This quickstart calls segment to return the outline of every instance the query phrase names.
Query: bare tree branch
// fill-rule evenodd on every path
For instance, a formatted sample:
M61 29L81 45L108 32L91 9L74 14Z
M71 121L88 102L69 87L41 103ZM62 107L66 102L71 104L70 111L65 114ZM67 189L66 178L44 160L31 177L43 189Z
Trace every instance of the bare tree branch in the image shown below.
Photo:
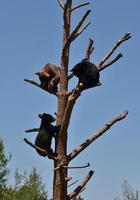
M101 71L113 64L121 58L123 57L123 54L119 53L121 54L119 54L111 61L106 64L104 64L100 67L101 68L97 67L99 71Z
M90 10L89 9L81 19L78 24L69 36L66 38L64 46L62 52L62 58L63 58L67 50L70 46L71 42L75 40L90 24L90 22L84 26L82 27L82 26L84 22L90 13L92 11ZM67 15L64 15L65 22L67 19ZM66 24L68 23L63 23ZM81 30L78 29L80 29L81 27Z
M88 61L90 61L90 57L94 49L93 45L94 41L91 39L89 39L89 43L87 49L85 59Z
M35 145L28 140L27 139L27 138L22 139L29 145L38 151L43 152L41 153L45 153L48 158L53 160L57 160L57 158L49 154L48 153L46 150L42 149L39 147Z
M33 132L39 132L39 128L33 128L31 129L26 129L25 131L26 133Z
M63 0L58 0L59 5L63 10L65 6L65 4Z
M125 118L126 118L127 114L128 116L128 111L124 111L123 113L115 117L110 121L107 123L95 133L89 138L84 142L72 151L68 156L68 160L69 162L73 159L81 152L86 148L94 141L99 137L101 136L117 122Z
M70 35L68 39L68 43L69 42L73 41L73 38L75 38L75 36L81 27L88 16L91 12L91 10L88 10L85 14L81 19L75 28Z
M80 180L77 180L67 186L67 188L70 187L78 182Z
M68 199L71 199L78 195L85 186L90 179L94 173L94 171L90 170L92 171L89 171L88 175L85 177L78 187L76 187L76 188L72 193L68 194Z
M73 11L81 7L86 6L90 4L90 2L86 2L81 4L80 4L71 9L71 11Z
M117 48L124 42L130 39L131 38L131 34L130 33L126 33L121 39L116 42L116 43L105 56L98 65L97 68L98 66L99 71L101 71L101 68L103 64L107 61Z
M80 169L90 167L90 163L85 164L87 165L79 166L72 166L74 167L68 166L63 166L64 168L73 169Z
M24 81L36 86L46 91L47 92L48 92L57 96L58 94L58 92L53 92L55 91L50 90L47 88L40 86L42 85L33 80L29 79L24 79Z
M92 22L88 22L88 23L82 26L81 28L77 33L77 35L76 33L72 40L73 42L78 36L79 38L79 35L83 33L83 31L87 29L87 28L91 23Z
M53 169L54 171L60 169L61 168L74 169L80 169L90 167L90 163L85 164L87 165L80 166L76 166L70 167L72 166L66 166L62 163L60 163L57 167Z

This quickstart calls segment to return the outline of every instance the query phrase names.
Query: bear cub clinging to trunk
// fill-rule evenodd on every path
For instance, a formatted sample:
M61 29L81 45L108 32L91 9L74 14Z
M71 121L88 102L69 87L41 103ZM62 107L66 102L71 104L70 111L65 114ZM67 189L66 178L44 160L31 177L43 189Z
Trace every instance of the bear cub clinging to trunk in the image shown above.
M60 128L60 126L55 126L50 123L53 123L55 120L55 118L49 114L43 113L44 114L39 114L39 116L41 119L41 124L39 130L39 132L35 140L35 145L41 148L42 149L47 151L47 153L53 156L57 156L56 153L54 153L51 147L52 140L53 136L55 138L57 132L59 132ZM42 156L46 156L46 154L38 150L37 149L38 154Z

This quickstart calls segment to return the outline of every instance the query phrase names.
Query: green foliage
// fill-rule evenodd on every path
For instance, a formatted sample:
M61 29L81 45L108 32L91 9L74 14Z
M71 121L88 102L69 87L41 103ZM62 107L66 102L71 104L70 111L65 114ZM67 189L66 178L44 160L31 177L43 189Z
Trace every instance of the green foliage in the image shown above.
M28 174L27 174L26 170L23 175L19 173L17 169L15 172L15 182L14 186L7 186L7 175L9 174L9 170L7 168L8 161L9 161L11 157L8 159L5 155L3 142L0 138L0 200L41 200L41 196L45 198L47 200L47 193L44 188L46 187L43 185L42 180L40 176L37 172L35 168Z
M8 173L7 164L9 160L5 155L3 141L4 140L0 139L0 199L4 198L2 196L3 193L2 193L6 186L7 177Z
M35 168L33 168L29 175L25 172L23 175L19 174L18 170L16 170L15 175L15 186L13 187L10 186L9 188L7 187L4 192L3 199L4 200L40 200L41 195L42 196L47 199L47 193L44 188L44 186L42 183L41 177L40 176L37 172Z

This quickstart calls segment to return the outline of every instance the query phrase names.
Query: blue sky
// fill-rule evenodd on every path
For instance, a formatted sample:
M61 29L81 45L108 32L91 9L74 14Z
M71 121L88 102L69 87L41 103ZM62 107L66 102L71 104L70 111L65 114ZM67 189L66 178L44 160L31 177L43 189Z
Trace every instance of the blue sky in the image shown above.
M79 99L73 111L71 122L69 129L69 143L68 150L69 152L102 126L107 121L121 112L125 109L129 109L129 116L124 120L118 123L103 136L96 141L73 161L70 165L75 165L84 164L90 162L92 166L91 169L95 170L95 175L88 184L82 195L85 199L106 199L110 200L121 194L121 184L125 178L134 188L139 189L140 183L139 175L140 163L140 135L139 118L140 108L139 104L140 100L139 88L140 82L139 52L140 46L140 11L140 1L136 0L131 1L121 0L115 1L107 0L103 1L99 0L95 0L87 7L81 9L74 13L72 19L72 29L87 8L94 10L89 18L92 24L72 45L71 50L69 69L83 58L89 37L94 38L95 50L91 59L97 65L102 58L114 43L126 33L130 31L133 37L119 48L114 55L121 52L125 56L112 66L101 73L101 78L102 86L97 88L85 91ZM8 167L13 170L10 176L12 182L13 173L16 168L20 169L21 173L24 169L30 170L34 165L43 177L48 189L49 196L51 196L52 188L52 172L53 166L51 161L38 156L34 150L24 143L22 139L26 137L33 142L35 138L35 133L25 134L24 131L27 128L38 127L40 123L38 113L46 112L53 114L56 110L56 98L33 86L28 84L23 81L25 77L32 78L36 78L33 73L37 70L42 68L45 63L50 62L54 63L59 66L60 62L62 39L62 11L57 4L57 1L44 0L40 1L36 0L0 0L0 67L1 71L0 86L1 95L0 102L0 135L4 140L6 151L12 153L12 159ZM74 177L73 180L79 179L80 180L86 175L89 169L83 169L70 171L70 175ZM70 83L70 89L77 83L77 79L73 78ZM84 2L79 0L77 3Z

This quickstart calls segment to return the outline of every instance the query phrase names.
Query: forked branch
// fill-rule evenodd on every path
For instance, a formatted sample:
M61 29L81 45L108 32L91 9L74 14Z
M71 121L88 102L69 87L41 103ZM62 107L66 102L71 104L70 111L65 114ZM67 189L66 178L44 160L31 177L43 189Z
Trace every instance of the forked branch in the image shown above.
M106 62L118 47L124 42L130 39L131 38L131 34L130 33L126 33L121 39L116 42L116 43L105 56L98 65L98 70L101 71L105 68L102 68L104 63Z
M74 41L78 36L79 38L79 35L83 33L83 31L87 29L87 28L91 23L92 22L88 22L88 23L82 26L80 30L79 28L79 30L75 35L75 37L74 35L72 41Z
M119 53L114 59L106 64L103 64L101 68L98 70L100 71L108 67L114 63L118 60L123 57L123 54L121 53Z
M72 8L71 11L73 11L84 6L86 6L90 4L90 2L84 2L86 3L82 3Z
M45 153L48 158L53 160L57 160L57 158L49 154L48 154L46 150L42 149L39 147L35 145L25 138L23 140L29 145L38 151L42 152L44 154Z
M75 28L70 35L68 39L68 43L69 43L75 39L77 34L79 30L82 26L84 22L88 16L91 12L91 10L88 10L85 14L81 19ZM79 32L84 32L82 31L81 31ZM85 31L85 28L84 29Z
M68 194L68 198L69 200L73 198L79 194L85 186L90 179L94 173L95 172L91 170L91 172L90 170L87 176L86 176L80 184L80 185L76 187L76 188L72 193Z
M81 152L86 148L94 141L99 137L101 136L109 129L117 122L125 118L126 118L127 114L128 116L128 111L124 111L123 113L115 117L107 123L95 133L89 138L84 142L72 151L68 156L68 160L69 162L73 159Z

